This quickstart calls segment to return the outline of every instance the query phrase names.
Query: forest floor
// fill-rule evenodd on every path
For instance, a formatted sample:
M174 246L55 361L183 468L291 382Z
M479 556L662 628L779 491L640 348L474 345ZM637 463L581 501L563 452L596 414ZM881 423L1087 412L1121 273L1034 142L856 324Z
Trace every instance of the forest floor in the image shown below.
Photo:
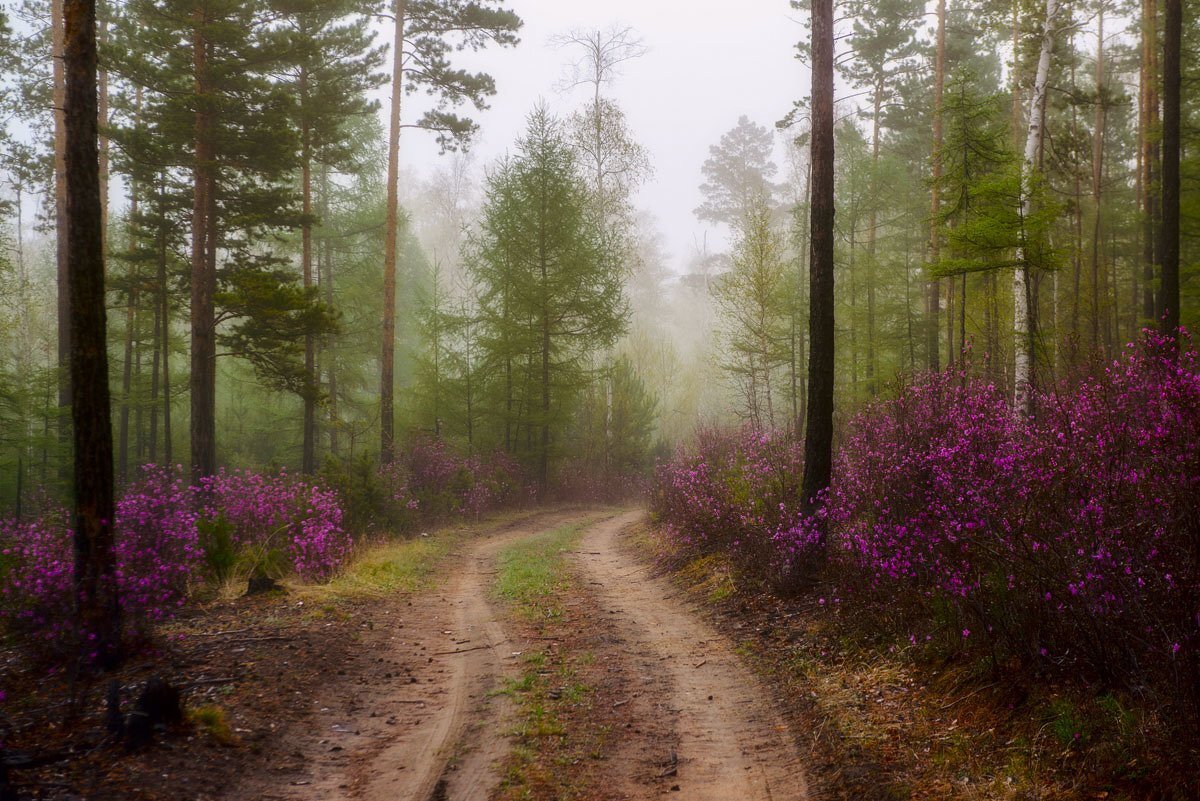
M1125 699L1004 680L970 665L914 663L846 620L834 620L816 598L780 599L740 583L735 573L713 557L683 563L650 533L640 510L565 507L507 515L367 549L345 573L326 586L290 586L285 593L213 600L169 626L159 648L116 674L127 698L154 674L183 689L189 721L163 734L147 749L130 754L103 735L104 687L74 688L87 701L75 712L61 701L71 691L56 676L15 670L15 654L0 649L0 669L17 676L0 720L0 737L11 747L64 758L12 773L20 798L152 801L389 801L689 799L963 799L1188 798L1190 792L1161 792L1146 759L1151 718L1139 716Z
M183 688L189 721L130 755L103 736L104 687L74 688L86 701L75 711L43 703L69 694L56 675L35 681L28 670L14 686L5 724L7 745L30 752L70 757L12 773L21 798L58 799L335 801L339 799L735 799L784 801L809 798L796 737L779 711L785 706L752 675L726 639L629 545L626 537L643 515L636 510L562 508L514 515L370 549L347 573L327 586L291 586L285 593L214 600L171 625L159 650L115 675L128 696L153 674Z

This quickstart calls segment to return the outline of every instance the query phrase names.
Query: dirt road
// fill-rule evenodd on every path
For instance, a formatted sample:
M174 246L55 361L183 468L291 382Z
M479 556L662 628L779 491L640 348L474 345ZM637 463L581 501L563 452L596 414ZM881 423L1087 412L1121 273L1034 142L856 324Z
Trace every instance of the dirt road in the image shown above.
M676 785L688 801L743 799L748 801L808 798L802 767L786 722L774 713L767 697L724 638L675 597L679 594L666 580L654 577L646 566L637 564L620 544L620 533L640 517L634 513L591 527L583 538L577 560L588 584L606 611L615 615L625 653L636 662L642 676L655 678L668 692L650 696L648 713L658 721L671 721ZM613 777L628 798L641 798L636 756L632 768Z
M585 530L571 558L570 603L595 618L595 630L604 632L588 655L626 678L622 693L627 728L610 753L595 756L604 776L590 797L620 799L679 798L697 801L708 799L780 800L808 798L803 773L790 732L726 641L676 598L670 583L656 577L621 542L621 533L640 519L640 512L596 514L576 511L541 514L471 542L449 560L450 574L439 590L415 596L388 610L395 627L383 651L366 655L312 700L319 710L307 731L289 730L288 752L294 760L291 774L249 775L227 798L257 798L293 801L433 801L485 801L497 793L519 713L500 689L521 671L519 655L526 647L493 590L497 555L508 546L569 523L599 519Z

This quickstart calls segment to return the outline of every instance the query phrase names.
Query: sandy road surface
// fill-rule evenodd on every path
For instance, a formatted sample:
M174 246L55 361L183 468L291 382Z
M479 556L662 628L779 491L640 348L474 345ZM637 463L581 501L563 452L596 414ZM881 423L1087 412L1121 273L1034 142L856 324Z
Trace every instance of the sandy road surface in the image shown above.
M582 511L555 511L503 526L463 547L449 562L453 572L440 589L395 602L386 612L393 629L386 645L348 665L312 703L321 707L310 728L288 736L292 767L247 777L230 797L284 801L486 801L498 788L516 713L505 696L495 694L507 678L518 676L521 646L505 628L506 613L492 594L498 552L518 541L596 516ZM677 591L665 580L657 578L622 545L621 533L640 519L640 511L604 517L587 529L573 555L575 604L603 617L606 634L593 656L637 678L630 690L628 729L604 762L605 783L595 789L595 799L647 799L669 797L694 801L779 801L808 798L803 772L785 723L772 713L769 699L723 637L676 598Z
M362 654L355 663L348 663L311 702L319 709L313 721L290 727L286 749L288 763L245 776L224 798L230 801L341 801L345 799L411 801L487 799L499 781L497 766L509 748L506 698L493 694L515 668L516 657L501 625L502 611L495 606L490 593L496 554L508 545L587 517L581 511L551 511L503 525L466 544L446 563L451 574L440 589L390 603L384 614L393 631L383 647Z
M647 742L624 748L625 758L614 761L619 775L613 777L626 798L659 798L664 789L674 797L695 801L742 801L807 799L808 795L801 762L784 719L774 713L769 699L723 637L676 598L678 591L666 580L654 577L621 547L621 532L640 518L636 512L592 526L581 541L576 558L588 585L605 611L614 618L622 641L617 644L636 664L651 692L640 692L641 714L669 723L673 753L664 757L664 745ZM673 780L650 788L645 780L666 774Z

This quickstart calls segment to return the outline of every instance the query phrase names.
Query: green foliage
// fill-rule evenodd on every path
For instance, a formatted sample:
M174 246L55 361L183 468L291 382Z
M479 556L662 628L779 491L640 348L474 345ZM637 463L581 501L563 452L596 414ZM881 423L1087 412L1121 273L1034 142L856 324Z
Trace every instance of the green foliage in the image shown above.
M789 417L782 413L787 398L782 367L792 361L791 339L792 301L796 287L787 268L784 237L775 229L767 197L760 195L747 200L744 215L736 224L737 237L730 270L718 279L714 292L722 320L722 367L735 386L739 400L738 414L758 426L773 427Z
M220 584L232 578L239 556L234 537L233 527L223 515L215 518L199 518L196 524L206 569L211 579Z
M533 465L543 488L548 481L550 461L559 451L576 397L590 378L589 356L612 345L625 329L627 316L619 269L605 256L600 227L589 209L589 197L561 124L542 106L530 115L525 135L517 144L517 155L502 164L489 179L481 229L469 247L469 267L478 287L484 362L493 378L486 389L491 419L507 451L522 455Z
M268 269L261 264L230 267L222 275L222 286L216 297L224 311L223 320L230 324L218 335L218 341L232 354L248 360L267 388L315 397L319 392L315 377L306 372L303 361L305 336L327 336L336 330L333 312L318 298L318 289L300 287L294 274L282 268Z
M940 229L947 246L941 262L932 268L939 277L1016 266L1015 252L1022 240L1024 222L1020 216L1021 182L1019 158L1011 149L1002 98L997 95L982 95L976 87L975 75L962 69L951 77L947 87L945 113L945 137L941 152L943 169Z
M650 392L631 359L623 354L596 373L595 379L581 391L578 407L566 437L569 444L566 470L560 471L559 483L577 482L578 486L563 486L564 490L578 497L602 497L605 493L595 492L599 481L608 492L608 497L616 498L628 489L620 480L647 477L653 465L655 428L659 409L658 399Z
M347 528L353 531L365 531L375 528L390 530L402 530L408 527L405 513L393 501L391 491L379 473L377 461L369 454L363 453L356 456L332 457L322 462L321 477L324 482L338 493L343 505L344 520Z
M495 81L485 72L470 72L454 65L451 60L452 53L465 50L478 51L490 44L513 47L519 40L517 34L523 22L516 14L503 7L503 0L409 0L404 3L404 50L409 56L405 70L405 91L409 94L420 91L436 98L436 106L424 113L416 126L434 132L443 150L454 150L470 141L478 125L455 110L468 102L480 111L487 107L486 99L495 93Z
M764 200L770 205L775 188L771 181L778 169L771 157L774 146L772 131L742 115L735 127L722 136L718 144L709 148L709 157L701 168L705 181L700 187L705 200L694 212L700 220L723 223L736 228L752 213L756 204Z

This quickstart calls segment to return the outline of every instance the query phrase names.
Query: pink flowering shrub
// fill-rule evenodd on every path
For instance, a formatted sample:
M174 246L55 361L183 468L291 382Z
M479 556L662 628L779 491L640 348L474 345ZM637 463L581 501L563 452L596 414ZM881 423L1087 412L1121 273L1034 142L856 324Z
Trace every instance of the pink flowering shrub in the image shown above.
M839 454L828 509L834 545L853 564L860 581L887 603L930 608L934 601L953 616L947 627L972 631L1006 649L1030 657L1080 663L1103 675L1131 673L1155 664L1193 670L1200 636L1200 387L1195 350L1186 346L1177 362L1166 339L1152 334L1099 374L1036 396L1037 414L1029 420L1014 416L997 390L950 374L935 375L864 412L854 421Z
M510 456L501 452L467 456L445 441L422 437L412 441L398 453L392 464L378 465L367 457L351 460L329 460L323 470L323 476L345 501L345 513L352 526L360 530L377 529L392 533L410 531L418 526L458 516L477 516L522 501L525 483L523 471Z
M190 494L184 484L159 468L147 468L142 479L131 486L117 504L115 550L121 609L126 623L136 633L143 633L150 623L168 618L184 603L190 584L195 580L200 555ZM0 571L0 616L13 628L48 648L68 642L74 636L72 595L74 560L72 533L64 510L24 523L0 521L0 556L5 566Z
M798 564L814 551L821 524L827 531L826 569L841 598L916 633L963 645L982 642L993 652L1074 668L1108 680L1142 681L1154 675L1176 688L1200 685L1200 363L1186 334L1177 360L1168 339L1150 333L1115 362L1083 378L1037 393L1033 418L1016 416L1002 390L957 371L928 375L900 389L895 398L873 402L850 422L840 441L830 490L816 518L796 513L799 448L778 436L748 432L709 432L659 470L653 508L668 535L691 551L727 550L758 571ZM771 560L762 556L765 543L774 545Z
M71 636L73 612L72 595L74 561L71 536L63 514L52 517L19 523L11 520L0 520L0 617L8 628L26 635L40 646L51 646Z
M745 564L767 574L785 574L791 571L809 546L805 524L799 510L799 487L803 472L801 443L786 435L744 428L733 431L710 429L701 431L692 447L679 449L672 460L659 466L651 502L652 512L667 532L685 549L703 553L726 551Z
M440 520L456 515L477 516L512 503L520 496L524 481L521 469L511 457L501 452L485 455L463 455L443 440L421 437L413 440L399 456L396 463L389 468L392 484L402 489L394 498L405 503L406 508L417 511L424 520Z
M473 481L462 496L462 512L477 518L487 512L514 504L522 498L525 483L523 471L514 459L502 451L496 451L485 457L477 456L469 457L467 467Z
M116 551L120 598L127 622L139 627L170 617L174 611L184 604L190 584L196 580L202 553L197 531L192 491L177 474L157 466L145 466L141 479L128 487L116 506Z
M328 578L350 554L351 539L342 525L343 514L337 492L292 476L283 471L274 475L245 471L222 471L215 475L204 478L196 492L206 521L218 521L226 526L233 548L250 555L256 569L270 570L282 558L287 570L307 580L322 580Z
M902 584L923 600L935 593L954 600L974 597L990 568L981 569L983 554L991 554L998 563L1014 555L995 551L1001 532L1021 532L1027 507L1012 502L1023 490L1026 444L1017 434L1019 427L1003 393L992 385L964 380L962 373L948 372L925 375L920 382L901 388L897 398L873 403L853 420L835 460L835 477L825 504L834 547L856 570L860 586L886 595Z
M598 468L594 459L569 459L557 469L552 479L552 497L557 500L581 503L610 504L647 497L653 485L652 476L647 472L634 472L614 466L606 477L602 466Z
M220 519L231 533L231 547L260 553L277 548L285 557L288 569L305 579L326 579L349 555L351 541L341 525L342 513L337 493L324 487L281 474L274 476L242 472L218 474L197 487L188 487L176 472L147 465L141 478L126 489L115 508L115 550L119 596L125 623L134 634L142 634L154 623L171 617L187 601L189 590L206 579L205 523ZM73 641L73 541L66 514L60 510L29 521L0 520L0 618L8 628L50 651Z
M408 488L423 514L433 519L442 519L461 511L464 499L474 483L473 460L459 456L441 439L420 437L413 440L400 456L408 472Z

